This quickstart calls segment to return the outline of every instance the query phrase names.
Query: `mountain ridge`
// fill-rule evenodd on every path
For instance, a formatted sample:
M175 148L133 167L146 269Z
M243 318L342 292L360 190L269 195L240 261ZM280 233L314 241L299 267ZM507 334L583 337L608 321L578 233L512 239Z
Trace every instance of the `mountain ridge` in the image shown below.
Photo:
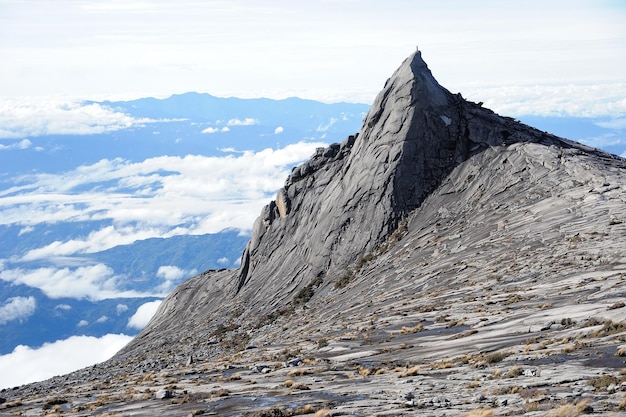
M626 160L541 131L495 113L440 87L417 50L390 77L364 120L360 133L316 152L309 161L293 169L282 189L256 220L239 269L207 271L182 283L164 300L155 316L134 340L109 361L64 377L84 403L90 379L107 378L101 394L117 398L93 407L101 412L130 412L139 415L207 412L225 416L336 415L495 415L576 415L593 412L604 416L626 409L623 357L626 353L625 297L626 267ZM46 384L19 391L25 396L34 394ZM119 392L130 384L135 390L131 396Z
M388 239L407 215L418 207L454 168L474 155L496 146L509 146L515 143L534 143L571 149L592 154L605 159L619 161L618 157L529 127L509 118L503 118L446 90L437 83L417 50L394 73L378 96L364 120L361 132L314 154L311 160L294 169L274 201L264 208L254 224L250 240L244 251L236 278L224 278L237 283L218 285L220 294L227 294L227 301L217 296L204 305L206 310L223 311L231 300L233 311L241 309L241 317L268 314L287 307L303 288L320 287L317 292L329 292L336 281L361 257L373 252ZM146 332L153 332L148 324Z

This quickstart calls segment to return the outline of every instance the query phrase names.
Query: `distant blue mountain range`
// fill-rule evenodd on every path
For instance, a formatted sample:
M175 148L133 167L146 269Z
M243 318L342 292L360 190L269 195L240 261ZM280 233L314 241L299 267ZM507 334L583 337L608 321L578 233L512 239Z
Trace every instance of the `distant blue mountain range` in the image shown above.
M140 119L145 118L153 121L121 130L89 135L49 135L28 138L33 143L32 152L15 153L10 159L3 160L3 171L14 175L36 171L55 172L77 166L96 162L101 159L122 158L129 161L139 161L159 155L182 156L189 154L214 155L221 154L220 149L234 148L241 151L246 150L257 151L268 147L275 148L302 140L342 141L345 136L358 132L362 120L369 106L364 104L342 103L327 104L315 101L293 98L281 100L257 99L220 98L207 94L187 93L163 99L147 98L122 102L101 102L85 101L84 105L97 104ZM227 124L247 120L251 121L243 130ZM218 134L202 133L204 129L211 127L221 129L230 128ZM36 147L48 150L48 152L35 152ZM275 130L280 127L282 134L276 135Z

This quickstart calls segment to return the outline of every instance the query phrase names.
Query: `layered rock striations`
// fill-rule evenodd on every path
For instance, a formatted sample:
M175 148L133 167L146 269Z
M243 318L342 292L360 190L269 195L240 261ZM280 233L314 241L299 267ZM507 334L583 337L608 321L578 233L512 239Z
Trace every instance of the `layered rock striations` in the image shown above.
M253 226L251 238L243 254L240 270L204 274L181 285L164 303L157 317L125 351L131 351L158 328L163 333L181 330L178 317L193 318L216 325L224 321L226 316L237 320L270 314L288 306L307 285L318 296L327 295L355 262L376 251L397 229L399 224L445 181L453 170L473 156L495 148L502 149L517 143L535 143L545 147L570 148L606 159L617 158L529 127L470 102L440 86L417 51L405 60L386 83L374 102L358 134L325 149L319 149L309 161L293 169L274 201L264 208ZM186 299L188 292L194 299Z
M454 168L472 156L493 147L522 142L530 142L565 147L580 146L533 129L497 115L448 91L438 85L418 51L405 61L387 82L373 104L358 135L320 151L308 162L294 170L274 202L265 208L254 226L251 239L243 256L237 282L237 294L257 309L272 303L282 303L299 288L324 276L331 282L361 256L376 250L398 226L400 222L443 182Z
M256 220L238 270L207 271L176 287L141 334L109 362L75 374L74 391L88 393L80 401L88 403L90 380L120 381L150 392L171 388L173 376L183 394L169 393L185 402L187 409L222 415L295 415L303 404L334 410L321 415L456 415L477 409L489 416L495 406L497 415L574 415L589 411L603 416L626 410L626 378L620 371L626 351L626 292L626 160L546 133L497 114L440 87L417 51L401 64L378 95L359 133L319 151L307 162L293 169L284 186ZM180 415L180 409L134 399L105 409L143 415ZM33 393L68 382L66 377L20 392ZM295 362L299 372L288 369Z

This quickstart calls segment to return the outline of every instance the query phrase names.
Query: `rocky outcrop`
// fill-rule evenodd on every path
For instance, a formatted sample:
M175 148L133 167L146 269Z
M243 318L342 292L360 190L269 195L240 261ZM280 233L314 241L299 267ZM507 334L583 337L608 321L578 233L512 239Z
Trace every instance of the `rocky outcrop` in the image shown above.
M387 82L365 118L361 132L343 142L318 151L311 160L294 169L274 201L265 208L253 227L252 237L242 257L242 266L238 273L236 292L254 312L285 303L297 290L323 276L329 284L344 272L349 265L381 245L398 226L401 220L422 203L460 163L490 147L521 142L534 142L546 145L578 146L503 117L451 93L437 83L417 50L400 67Z
M526 161L516 159L515 165L507 164L506 158L495 168L489 164L504 150L522 144L535 144L546 149L559 149L592 156L614 163L618 158L567 140L550 135L493 112L450 92L438 84L418 52L406 59L387 82L367 114L360 132L342 142L317 151L309 161L293 169L274 201L265 207L253 226L251 238L245 249L239 270L205 273L184 283L165 300L155 318L123 352L122 356L145 349L144 345L164 341L191 340L200 334L207 337L225 323L238 329L232 337L243 337L246 326L258 326L262 317L275 315L298 304L299 298L309 299L329 297L355 265L371 258L398 228L399 224L413 213L437 190L451 181L456 184L460 179L449 176L472 159L475 169L464 178L464 186L482 195L491 191L473 180L484 167L474 165L478 161L500 178L516 182L518 169L524 172ZM452 209L439 206L438 210Z

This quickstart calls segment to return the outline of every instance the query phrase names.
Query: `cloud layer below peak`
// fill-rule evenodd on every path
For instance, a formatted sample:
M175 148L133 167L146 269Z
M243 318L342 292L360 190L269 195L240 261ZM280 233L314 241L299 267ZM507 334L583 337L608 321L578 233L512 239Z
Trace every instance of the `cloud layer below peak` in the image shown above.
M80 100L60 99L21 99L0 99L0 138L19 138L49 135L80 135L104 133L152 123L158 121L148 118L136 118L99 103L86 103Z

